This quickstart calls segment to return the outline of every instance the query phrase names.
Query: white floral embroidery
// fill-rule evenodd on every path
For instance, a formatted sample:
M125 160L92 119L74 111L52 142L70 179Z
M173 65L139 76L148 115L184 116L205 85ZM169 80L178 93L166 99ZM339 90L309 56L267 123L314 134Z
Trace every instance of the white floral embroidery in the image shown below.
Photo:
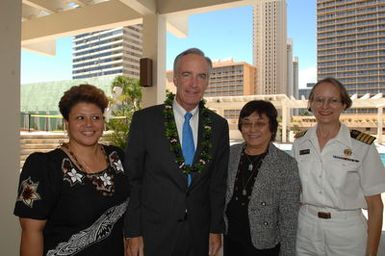
M124 169L121 161L117 152L115 151L113 151L109 156L109 158L111 165L115 170L117 173L122 172L124 172Z
M111 179L111 177L106 174L108 173L104 173L104 175L99 177L101 178L100 179L103 181L105 187L106 186L110 185L112 184Z
M75 183L78 181L78 182L82 182L83 175L79 173L73 168L72 168L70 172L66 173L69 175L67 176L70 176L72 182Z

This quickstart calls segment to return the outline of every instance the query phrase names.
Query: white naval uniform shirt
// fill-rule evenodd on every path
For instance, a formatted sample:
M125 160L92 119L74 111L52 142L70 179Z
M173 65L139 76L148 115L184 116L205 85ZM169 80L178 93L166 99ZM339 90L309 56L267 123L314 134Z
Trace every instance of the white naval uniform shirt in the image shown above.
M334 208L338 210L353 210L367 207L366 201L364 197L385 192L385 170L374 144L367 144L355 139L351 137L349 129L341 123L341 127L336 137L328 141L321 153L316 133L316 126L309 129L304 136L296 139L293 145L293 150L294 156L298 162L299 172L302 184L302 195L301 200L303 204L308 204L319 207L325 207Z

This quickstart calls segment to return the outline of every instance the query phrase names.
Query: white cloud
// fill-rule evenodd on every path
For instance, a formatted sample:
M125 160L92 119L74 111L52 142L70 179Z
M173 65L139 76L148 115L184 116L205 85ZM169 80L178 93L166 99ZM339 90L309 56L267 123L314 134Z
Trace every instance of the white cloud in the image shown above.
M309 68L301 69L299 71L299 88L306 88L306 84L309 83L315 83L317 80L317 68L315 67L307 67Z

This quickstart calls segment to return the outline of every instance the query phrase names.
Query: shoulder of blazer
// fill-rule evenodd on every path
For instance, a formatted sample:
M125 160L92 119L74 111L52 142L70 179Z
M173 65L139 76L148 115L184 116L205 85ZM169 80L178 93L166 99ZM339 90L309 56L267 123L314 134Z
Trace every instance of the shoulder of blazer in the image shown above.
M373 143L376 138L368 134L361 132L357 130L351 130L350 134L352 138L353 138L359 141L369 145Z
M265 158L268 162L269 160L269 165L273 166L275 166L271 168L274 169L281 170L285 172L288 171L292 171L288 169L289 165L290 167L296 165L296 160L291 156L285 152L276 147L273 143L269 148L269 152Z
M230 153L231 155L235 155L240 154L244 146L244 143L237 143L239 144L234 144L230 146Z

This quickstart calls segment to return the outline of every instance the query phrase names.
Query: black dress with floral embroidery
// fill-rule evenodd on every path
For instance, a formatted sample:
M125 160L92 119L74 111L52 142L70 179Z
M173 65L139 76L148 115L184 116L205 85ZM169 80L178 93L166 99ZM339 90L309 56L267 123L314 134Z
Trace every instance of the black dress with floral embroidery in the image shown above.
M47 220L43 233L44 237L44 255L124 255L123 237L122 233L123 221L123 215L126 209L129 190L127 179L122 165L124 154L119 148L112 146L103 146L109 162L107 169L94 174L87 174L78 169L63 150L56 149L47 153L33 153L27 158L20 175L19 190L14 212L18 217L42 220Z

